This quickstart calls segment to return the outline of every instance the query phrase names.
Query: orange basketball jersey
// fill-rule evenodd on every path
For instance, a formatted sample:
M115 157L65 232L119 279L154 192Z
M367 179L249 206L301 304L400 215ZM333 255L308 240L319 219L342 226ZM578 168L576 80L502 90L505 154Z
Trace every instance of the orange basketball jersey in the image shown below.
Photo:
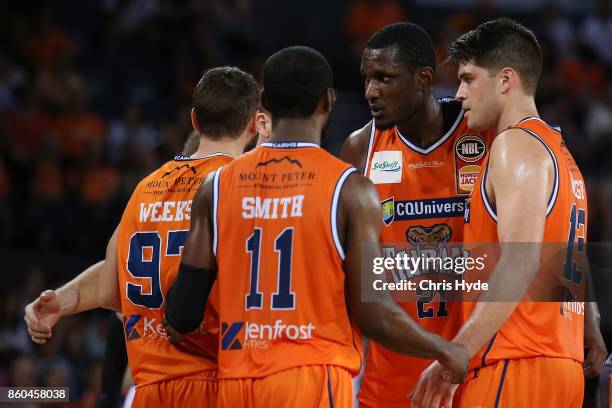
M263 377L293 367L307 365L337 365L355 373L360 368L360 357L347 312L345 297L345 276L342 266L344 251L340 242L336 225L338 202L341 189L348 176L356 170L312 143L279 142L263 144L214 173L214 246L218 267L219 309L221 325L221 339L219 353L219 379Z
M406 254L411 257L462 257L463 219L466 199L472 188L493 136L491 132L474 132L467 128L460 103L450 98L439 99L443 113L446 132L435 144L425 149L416 146L396 128L382 131L372 127L365 173L376 185L381 201L384 225L381 232L382 253L388 257L394 257L398 254ZM415 385L422 371L431 361L396 354L370 341L366 362L364 377L359 394L360 405L369 406L405 406L410 402L405 398ZM460 309L457 302L445 302L444 293L426 289L413 292L406 292L403 299L398 302L407 313L424 328L449 339L458 331ZM430 270L418 270L413 275L397 269L387 280L397 282L403 280L418 282L424 280L448 278L449 272Z
M164 297L177 275L183 245L190 226L190 216L192 200L199 186L208 174L231 161L232 157L221 152L199 159L192 159L180 156L166 163L139 183L127 205L120 223L117 247L119 284L129 363L135 383L139 386L179 378L192 379L216 377L216 361L218 333L208 332L208 327L217 327L215 306L208 303L206 313L207 331L202 325L198 331L186 337L179 347L170 344L162 326ZM210 299L216 298L214 292Z
M548 206L543 239L543 251L548 251L553 244L563 249L561 261L555 271L557 285L561 285L568 290L561 293L575 293L576 289L584 286L582 272L576 266L580 257L584 256L588 218L585 186L581 173L562 139L561 133L538 118L532 117L523 120L513 127L524 131L541 142L553 160L555 172L554 184ZM569 358L581 363L583 358L584 303L568 299L558 302L522 301L504 325L483 349L470 362L471 370L500 360L535 357ZM498 243L497 215L488 200L485 188L488 159L477 180L466 215L464 235L466 244L474 247L478 243ZM472 311L476 303L466 302L463 306L465 319ZM544 252L541 268L549 268L550 262L544 259Z

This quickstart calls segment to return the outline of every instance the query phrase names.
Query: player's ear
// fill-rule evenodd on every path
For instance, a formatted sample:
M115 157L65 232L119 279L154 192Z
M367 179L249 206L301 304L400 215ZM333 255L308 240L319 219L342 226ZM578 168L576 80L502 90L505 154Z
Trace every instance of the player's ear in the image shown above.
M191 113L191 119L192 125L194 129L197 133L201 133L200 130L200 125L198 121L196 113L194 108L192 108Z
M256 120L257 132L261 139L268 140L271 134L271 119L267 113L261 110L256 114Z
M432 88L434 79L434 70L430 67L425 67L417 70L416 74L417 85L420 90L428 90Z
M510 67L506 67L499 71L497 76L500 89L501 93L504 94L508 92L511 88L519 85L518 77L515 70Z

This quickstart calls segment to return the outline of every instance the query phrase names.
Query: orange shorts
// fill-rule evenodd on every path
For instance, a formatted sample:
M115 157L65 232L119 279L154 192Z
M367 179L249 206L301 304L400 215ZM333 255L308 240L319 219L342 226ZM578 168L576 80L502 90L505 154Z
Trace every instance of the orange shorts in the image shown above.
M464 408L500 408L505 407L512 408L519 407L546 408L550 407L581 408L583 399L584 387L584 376L581 364L571 359L559 358L536 357L527 359L503 360L471 372L468 380L463 387L459 407Z
M203 380L181 379L176 380L161 382L137 387L131 407L134 408L144 408L153 407L157 408L174 407L197 407L212 408L217 406L218 382L215 380Z
M295 367L261 378L231 379L219 380L219 407L235 408L240 407L250 408L259 407L289 408L342 407L353 407L352 380L351 374L345 369L337 366L325 365L312 365Z

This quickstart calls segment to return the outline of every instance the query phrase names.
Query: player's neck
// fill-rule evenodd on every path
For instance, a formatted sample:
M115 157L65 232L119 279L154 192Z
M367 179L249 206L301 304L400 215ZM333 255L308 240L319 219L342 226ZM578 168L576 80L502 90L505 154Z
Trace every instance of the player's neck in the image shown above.
M496 126L496 133L499 133L515 125L520 121L528 117L539 117L539 114L533 96L521 95L513 101L509 101L505 104Z
M415 112L412 116L402 121L398 122L397 127L404 137L414 144L420 147L425 148L436 142L442 136L444 124L442 110L440 104L431 95Z
M272 121L273 124L271 136L269 140L271 142L290 141L320 144L321 140L321 126L317 119L311 117L307 119L299 118L284 118L276 121Z
M236 158L243 153L244 148L241 137L234 139L223 138L220 140L211 140L201 136L199 148L195 153L191 155L191 158L196 159L205 157L215 153L224 153Z

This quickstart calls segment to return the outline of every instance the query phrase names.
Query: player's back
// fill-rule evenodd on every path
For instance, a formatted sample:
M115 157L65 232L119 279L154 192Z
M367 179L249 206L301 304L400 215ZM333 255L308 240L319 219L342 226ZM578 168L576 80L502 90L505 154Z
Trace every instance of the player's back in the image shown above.
M117 245L119 284L129 363L136 385L140 386L176 378L189 379L216 377L216 360L218 333L208 332L208 327L217 327L214 304L216 294L212 294L206 312L207 329L201 328L195 333L191 334L178 346L171 345L162 327L164 296L176 277L183 245L190 226L190 216L192 200L199 186L208 174L231 161L231 156L219 153L196 159L178 156L165 164L141 181L135 190L125 210L119 226L119 233Z
M214 246L218 267L218 285L220 296L221 343L219 353L219 374L221 379L263 377L289 368L310 365L335 365L354 372L359 369L360 359L345 302L345 275L342 269L343 253L336 225L338 201L343 183L355 169L327 153L316 144L291 142L264 143L214 174Z
M539 118L526 118L513 128L521 129L540 141L549 153L554 165L553 187L548 203L543 239L540 272L521 303L483 351L477 354L470 364L474 368L500 360L540 356L571 359L579 362L583 361L583 338L584 302L576 302L584 295L584 277L579 265L585 251L587 220L587 204L583 178L573 158L563 142L560 132L550 127ZM466 244L477 249L477 244L486 244L481 247L496 251L490 243L498 243L497 228L497 215L487 196L485 187L488 162L477 180L471 200L464 233ZM465 317L472 312L475 303L466 302L463 307ZM543 297L544 292L558 294L560 298ZM544 291L536 285L544 284Z

